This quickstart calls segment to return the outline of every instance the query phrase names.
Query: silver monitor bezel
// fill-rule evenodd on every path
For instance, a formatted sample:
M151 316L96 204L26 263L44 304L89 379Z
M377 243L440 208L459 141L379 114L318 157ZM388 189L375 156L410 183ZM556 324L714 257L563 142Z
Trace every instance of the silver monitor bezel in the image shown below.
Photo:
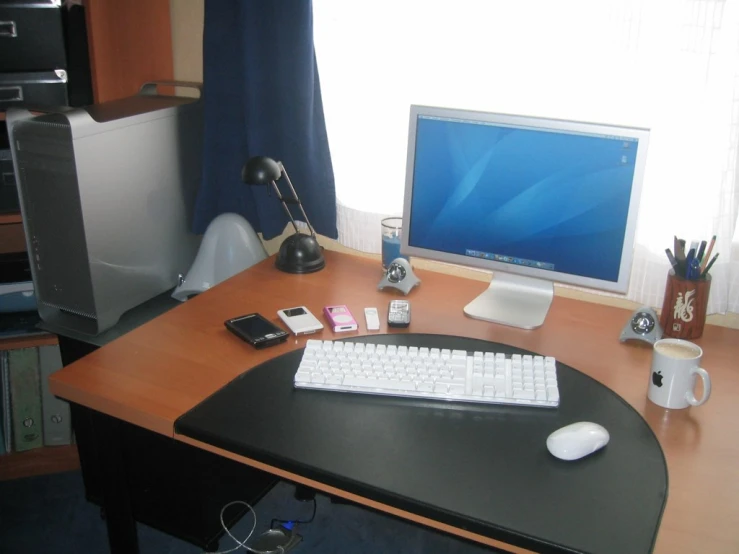
M646 165L646 155L649 139L649 130L645 128L508 114L416 105L411 105L410 114L403 215L403 231L401 238L401 254L497 272L502 272L567 284L617 293L627 292L633 258L637 219ZM611 281L578 275L517 265L427 249L409 244L410 230L413 216L411 212L414 182L416 130L419 117L433 117L457 119L464 121L576 133L592 135L610 135L638 140L637 154L626 225L617 280Z

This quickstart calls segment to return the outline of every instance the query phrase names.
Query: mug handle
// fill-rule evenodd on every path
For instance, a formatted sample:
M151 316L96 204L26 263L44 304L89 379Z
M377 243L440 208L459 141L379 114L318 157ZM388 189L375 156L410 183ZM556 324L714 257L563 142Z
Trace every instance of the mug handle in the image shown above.
M705 403L709 399L711 392L711 381L708 373L705 369L698 367L691 369L691 374L700 376L703 382L704 391L703 396L699 401L695 397L694 390L691 390L686 393L686 400L693 406L699 406Z

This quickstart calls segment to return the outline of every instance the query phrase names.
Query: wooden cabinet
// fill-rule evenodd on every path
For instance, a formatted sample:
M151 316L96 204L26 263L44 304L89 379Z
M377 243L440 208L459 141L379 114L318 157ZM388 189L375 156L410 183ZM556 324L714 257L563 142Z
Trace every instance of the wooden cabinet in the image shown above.
M0 214L0 254L26 251L24 232L20 214Z
M173 58L169 0L131 0L124 2L117 0L88 0L85 5L93 94L96 103L128 97L137 93L142 83L154 80L173 80Z

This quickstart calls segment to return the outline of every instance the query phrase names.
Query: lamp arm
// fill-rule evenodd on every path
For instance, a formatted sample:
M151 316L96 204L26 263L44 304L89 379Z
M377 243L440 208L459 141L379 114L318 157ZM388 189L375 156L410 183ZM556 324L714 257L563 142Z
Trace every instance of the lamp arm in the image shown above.
M317 238L315 232L311 224L299 198L292 184L288 174L283 164L280 162L283 173L292 193L294 199L296 200L300 210L310 231L313 238Z
M294 228L296 233L299 233L299 229L296 222L293 217L282 195L279 190L275 181L270 181L271 184L280 202L283 207L283 209L289 218Z

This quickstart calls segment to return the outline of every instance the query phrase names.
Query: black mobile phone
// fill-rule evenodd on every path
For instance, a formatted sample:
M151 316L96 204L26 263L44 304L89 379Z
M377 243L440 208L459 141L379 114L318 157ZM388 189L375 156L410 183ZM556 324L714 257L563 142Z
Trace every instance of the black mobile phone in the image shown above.
M281 343L286 341L288 337L288 333L278 326L257 313L249 314L230 319L224 322L226 328L240 338L258 349Z

